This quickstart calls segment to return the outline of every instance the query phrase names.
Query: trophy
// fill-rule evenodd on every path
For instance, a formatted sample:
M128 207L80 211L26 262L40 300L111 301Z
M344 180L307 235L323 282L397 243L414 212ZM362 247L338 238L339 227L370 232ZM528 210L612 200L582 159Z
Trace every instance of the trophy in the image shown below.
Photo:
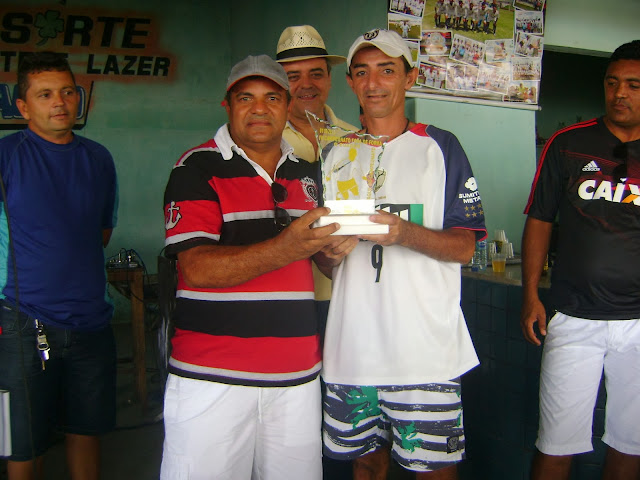
M387 173L381 168L380 163L387 137L355 132L330 124L307 110L307 116L314 130L320 153L320 163L323 205L331 209L330 215L322 217L313 223L315 228L335 223L340 223L340 228L333 235L387 234L390 226L373 222L368 218L375 213L376 193L383 185Z

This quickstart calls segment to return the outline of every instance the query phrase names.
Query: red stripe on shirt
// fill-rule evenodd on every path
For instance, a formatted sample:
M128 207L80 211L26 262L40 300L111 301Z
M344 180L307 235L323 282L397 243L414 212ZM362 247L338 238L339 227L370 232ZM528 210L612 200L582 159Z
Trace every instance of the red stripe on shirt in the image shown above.
M259 176L253 177L240 177L224 178L218 177L211 179L212 188L218 193L220 204L223 209L223 214L251 211L273 209L275 205L270 184ZM287 189L287 199L279 204L280 207L290 209L299 209L308 210L315 207L304 194L303 186L299 180L275 179Z
M549 138L545 145L541 154L534 179L526 207L523 213L527 214L532 203L534 194L543 164L547 153L550 146L557 136L565 132L581 128L589 127L597 124L597 119L595 118L590 120L572 125L558 131Z
M428 137L430 135L426 132L428 125L420 123L419 123L409 130L409 131L419 136Z
M220 288L200 289L189 287L184 281L180 269L178 269L178 290L184 290L198 292L233 293L231 292L271 292L275 291L284 292L313 292L314 288L313 277L309 259L303 259L289 264L281 268L263 274L242 284L230 287Z
M238 371L264 373L288 373L308 370L314 367L321 359L318 336L277 338L278 337L245 338L226 336L215 336L201 333L177 329L172 340L172 357L179 361L200 366Z
M202 231L212 234L219 234L222 223L222 219L219 212L219 206L217 202L205 200L190 200L188 201L176 202L174 206L169 205L165 205L165 225L170 221L175 223L176 215L180 216L178 220L172 228L166 230L165 235L168 240L173 236L182 234ZM169 212L169 208L178 209ZM171 212L171 218L168 217Z

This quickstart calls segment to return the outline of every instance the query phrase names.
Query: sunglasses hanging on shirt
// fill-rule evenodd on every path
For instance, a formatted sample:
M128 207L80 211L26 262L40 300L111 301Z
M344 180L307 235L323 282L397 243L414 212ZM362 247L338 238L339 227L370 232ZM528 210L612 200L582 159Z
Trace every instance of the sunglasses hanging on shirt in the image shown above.
M274 222L279 232L280 232L290 224L292 220L287 210L279 206L279 204L284 202L288 196L288 192L284 186L274 181L271 185L271 189L273 200L275 205L274 210Z

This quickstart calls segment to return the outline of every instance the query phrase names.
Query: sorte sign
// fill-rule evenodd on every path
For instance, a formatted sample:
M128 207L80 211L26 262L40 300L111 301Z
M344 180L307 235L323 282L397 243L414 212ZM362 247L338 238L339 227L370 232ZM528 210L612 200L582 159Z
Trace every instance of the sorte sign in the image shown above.
M34 7L6 6L0 7L0 129L19 129L26 125L15 104L16 94L16 70L23 55L42 50L49 50L65 54L73 70L81 97L77 125L79 129L85 124L95 82L108 81L131 82L170 82L174 78L176 64L174 56L160 47L160 25L154 16L132 11L108 11L91 8L69 8L59 5L48 7Z

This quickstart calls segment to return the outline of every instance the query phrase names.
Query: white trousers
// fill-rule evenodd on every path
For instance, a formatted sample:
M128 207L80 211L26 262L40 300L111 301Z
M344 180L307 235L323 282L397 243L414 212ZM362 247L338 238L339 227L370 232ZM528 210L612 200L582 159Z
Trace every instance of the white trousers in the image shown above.
M290 387L251 387L222 384L170 375L166 386L164 412L165 434L160 479L165 480L318 480L322 479L321 396L318 378L306 384Z

